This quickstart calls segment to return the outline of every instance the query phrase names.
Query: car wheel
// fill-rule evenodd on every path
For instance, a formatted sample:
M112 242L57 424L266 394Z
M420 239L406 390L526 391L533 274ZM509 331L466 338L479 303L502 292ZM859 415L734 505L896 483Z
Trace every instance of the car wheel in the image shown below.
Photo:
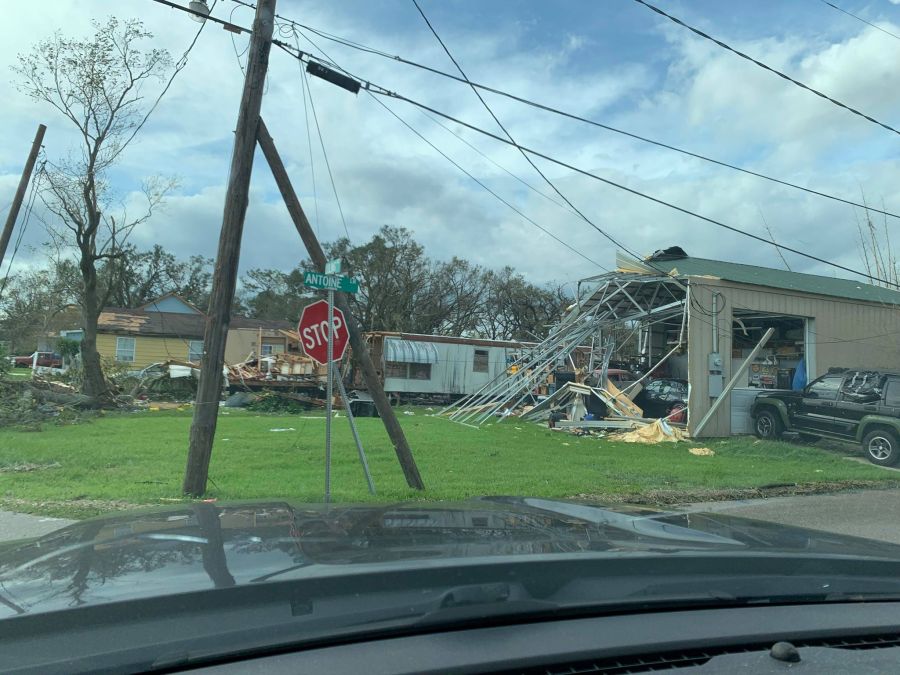
M803 432L798 432L798 436L800 440L806 443L811 443L809 444L815 443L820 440L821 437L817 435Z
M898 441L897 435L890 430L878 428L866 434L863 440L863 447L869 460L876 465L885 466L893 466L900 462L900 441Z
M767 410L763 410L757 414L754 425L755 435L759 438L769 440L773 440L779 438L784 429L784 427L781 421L774 412Z

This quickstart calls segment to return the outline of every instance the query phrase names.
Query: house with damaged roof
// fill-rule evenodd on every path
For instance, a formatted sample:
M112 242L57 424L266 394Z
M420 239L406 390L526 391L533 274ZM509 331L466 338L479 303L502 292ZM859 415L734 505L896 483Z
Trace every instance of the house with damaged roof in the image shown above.
M138 308L104 308L98 319L97 347L102 359L135 369L142 369L152 364L168 361L199 363L202 356L206 316L201 310L176 294L170 293L155 299ZM265 356L283 353L300 353L299 344L289 321L265 320L236 316L230 322L226 345L225 363L235 363L245 360L251 353ZM80 340L81 328L71 326L60 330L54 337Z

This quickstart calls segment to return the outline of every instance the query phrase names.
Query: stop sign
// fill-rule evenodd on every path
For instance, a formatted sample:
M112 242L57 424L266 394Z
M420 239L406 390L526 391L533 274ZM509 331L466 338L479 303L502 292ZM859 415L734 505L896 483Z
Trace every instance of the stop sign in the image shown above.
M297 330L301 344L307 356L322 364L327 363L328 315L328 303L323 299L303 308ZM342 359L348 343L349 335L344 316L341 310L336 307L333 310L334 338L333 351L333 360L338 361Z

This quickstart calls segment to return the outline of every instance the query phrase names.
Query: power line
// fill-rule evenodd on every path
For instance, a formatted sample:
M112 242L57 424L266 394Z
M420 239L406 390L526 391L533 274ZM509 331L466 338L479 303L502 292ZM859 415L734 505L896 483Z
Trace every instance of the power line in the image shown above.
M524 146L518 146L527 153L635 195L728 230L761 242L801 256L863 277L890 286L897 287L897 285L885 279L859 271L785 245L774 243L762 237L700 214L616 182ZM374 93L398 99L425 110L503 143L510 145L515 144L504 138L423 104L396 93L376 90ZM630 252L626 247L622 246L624 250L640 260L640 256Z
M466 170L430 141L411 125L388 106L378 99L371 92L367 92L372 99L386 110L418 137L477 184L528 222L580 257L605 271L610 270L567 243L539 224L502 197L473 175Z
M744 59L790 82L795 85L828 101L893 133L900 135L900 131L895 128L876 119L834 98L825 94L746 54L669 14L644 0L633 0L654 12L727 50Z
M315 107L311 88L307 79L306 72L301 69L301 74L309 94L310 107L313 113L313 117L315 124L327 170L345 233L349 242L350 238L351 239L344 215L325 146Z
M378 103L412 132L473 181L528 222L574 253L607 272L608 269L558 237L525 214L465 169L436 146L390 108L377 99L367 87L366 92ZM309 43L331 61L330 57L306 35L300 32ZM334 64L338 68L353 78L349 72ZM292 56L299 58L288 50L284 50Z
M310 118L307 102L307 88L308 84L307 80L303 75L303 62L298 60L298 65L301 72L301 87L304 105L304 116L306 129L309 154L309 159L312 182L316 233L318 236L319 230L319 210L313 153L313 148L311 139ZM299 53L299 41L295 35L295 39Z
M0 298L2 298L10 276L15 258L22 242L33 211L34 204L37 197L39 184L42 177L46 160L45 160L37 171L31 183L29 195L26 201L26 206L22 225L17 236L2 283L0 283Z
M577 215L613 244L631 253L631 251L612 236L593 222L566 197L535 163L529 155L524 152L484 99L478 89L474 87L462 68L432 25L416 0L411 0L428 27L443 49L484 107L507 137L511 145L517 148L525 159L540 176L547 185L551 187L558 196L575 211Z
M591 119L522 97L510 93L490 86L466 80L451 73L416 62L327 32L295 21L280 15L275 16L297 28L301 28L328 40L356 50L375 55L457 81L547 112L556 114L652 145L778 184L821 197L880 214L900 219L900 214L868 206L862 203L827 193L748 169L698 153L605 124ZM245 7L254 9L255 5L239 0L231 0Z
M627 192L712 224L755 240L830 266L880 283L886 286L897 287L898 285L881 278L781 244L774 243L762 237L700 214L608 179L552 157L533 149L518 145L493 133L437 110L426 105L358 77L334 63L308 36L302 35L338 69L361 83L361 87L367 91L401 100L505 144L518 147L530 154ZM617 245L637 259L642 257L618 243ZM284 50L293 56L302 59L304 53L294 54L288 49Z
M466 80L454 74L395 55L390 54L296 22L291 22L296 26L309 31L323 38L354 49L388 59L475 87L481 90L505 97L531 107L555 114L645 143L775 183L821 197L880 214L900 219L900 214L870 207L865 204L810 188L788 181L745 168L673 145L615 127L545 104L538 102L486 85Z
M205 20L200 26L193 38L175 66L175 70L143 118L136 126L131 134L125 141L113 154L107 161L112 162L130 143L148 120L168 91L177 76L186 66L188 61L188 57L198 40L206 25ZM210 14L217 4L219 0L214 0ZM160 3L161 0L154 0Z
M900 36L864 19L863 18L840 7L826 0L819 0L823 3L834 9L876 29L896 39L900 40Z

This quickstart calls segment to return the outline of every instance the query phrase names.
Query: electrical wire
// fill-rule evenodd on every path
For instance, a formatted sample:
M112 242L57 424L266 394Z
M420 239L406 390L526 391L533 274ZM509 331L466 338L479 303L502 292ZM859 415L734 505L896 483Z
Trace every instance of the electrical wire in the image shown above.
M327 170L342 223L348 241L351 239L338 193L323 138L316 111L312 94L312 90L307 79L306 71L301 69L301 74L309 94L309 102L320 143Z
M580 257L605 271L610 270L558 237L525 214L461 166L435 145L389 107L371 93L367 92L372 99L380 105L418 137L482 188L531 224Z
M543 180L579 217L617 247L636 255L614 237L596 224L574 205L545 174L515 140L484 99L476 87L472 86L472 83L424 13L416 0L411 0L430 30L461 75L490 115L509 140L510 145L517 148L522 155Z
M877 25L866 20L861 17L842 8L826 0L819 0L824 4L863 23L884 33L896 39L900 40L900 36Z
M168 91L177 76L186 66L188 62L188 57L196 44L206 25L205 20L200 26L190 43L178 61L176 62L175 69L171 76L147 112L122 145L118 147L111 157L107 159L107 163L111 163L130 143L146 123ZM218 0L214 0L210 12L216 7Z
M687 29L699 36L704 38L746 60L817 96L866 120L896 134L900 135L900 130L878 120L824 93L811 87L764 63L742 52L673 16L644 0L633 0L654 12Z
M608 272L607 268L564 241L529 217L465 169L436 146L396 113L388 106L372 95L372 92L367 89L367 93L393 116L412 132L473 181L528 222L574 253L603 270ZM330 57L306 35L298 31L312 46L318 50L330 61ZM335 64L333 65L349 75L351 75ZM289 50L283 50L295 57Z
M307 102L307 89L308 83L306 78L303 74L303 62L298 60L298 65L301 72L301 88L304 106L304 116L307 135L307 139L309 154L309 159L312 182L315 221L314 222L316 234L319 235L319 207L317 195L317 187L315 175L315 166L313 156L313 147L311 139L310 118ZM299 40L295 34L295 39L299 52Z
M887 286L900 288L897 284L879 277L854 269L782 244L774 243L760 236L690 210L641 191L629 187L557 159L536 150L523 146L518 146L525 152L616 188L690 216L699 219L735 233L800 256L880 283ZM401 100L508 145L514 145L514 143L495 134L394 92L373 91L377 94ZM633 253L626 247L618 245L640 261L641 256ZM644 264L651 264L645 260Z
M323 38L347 47L388 59L475 87L481 90L502 96L528 106L577 121L645 143L764 180L858 208L900 219L900 214L872 207L862 203L803 186L796 183L748 169L673 145L615 127L548 105L544 104L492 87L464 79L456 75L395 55L363 45L309 26L280 17L298 28L302 28ZM253 6L246 3L240 2L245 6Z
M0 299L2 299L4 293L10 276L15 258L22 242L30 220L39 189L39 185L43 176L44 168L46 164L46 160L44 160L32 179L24 213L22 225L17 235L12 252L9 259L5 276L0 284Z
M887 287L899 285L881 278L784 245L775 243L762 237L671 203L643 192L639 191L524 146L517 146L529 153L558 165L622 190L733 232L795 254L880 283ZM335 64L326 53L307 36L301 32L304 38L325 56L329 62L344 73L360 82L362 87L373 93L401 100L484 135L507 145L516 145L514 142L404 96L381 87L359 77ZM620 248L640 261L641 256L613 240ZM644 260L645 264L664 274L667 272ZM303 54L295 55L288 49L284 50L293 56L302 59Z

